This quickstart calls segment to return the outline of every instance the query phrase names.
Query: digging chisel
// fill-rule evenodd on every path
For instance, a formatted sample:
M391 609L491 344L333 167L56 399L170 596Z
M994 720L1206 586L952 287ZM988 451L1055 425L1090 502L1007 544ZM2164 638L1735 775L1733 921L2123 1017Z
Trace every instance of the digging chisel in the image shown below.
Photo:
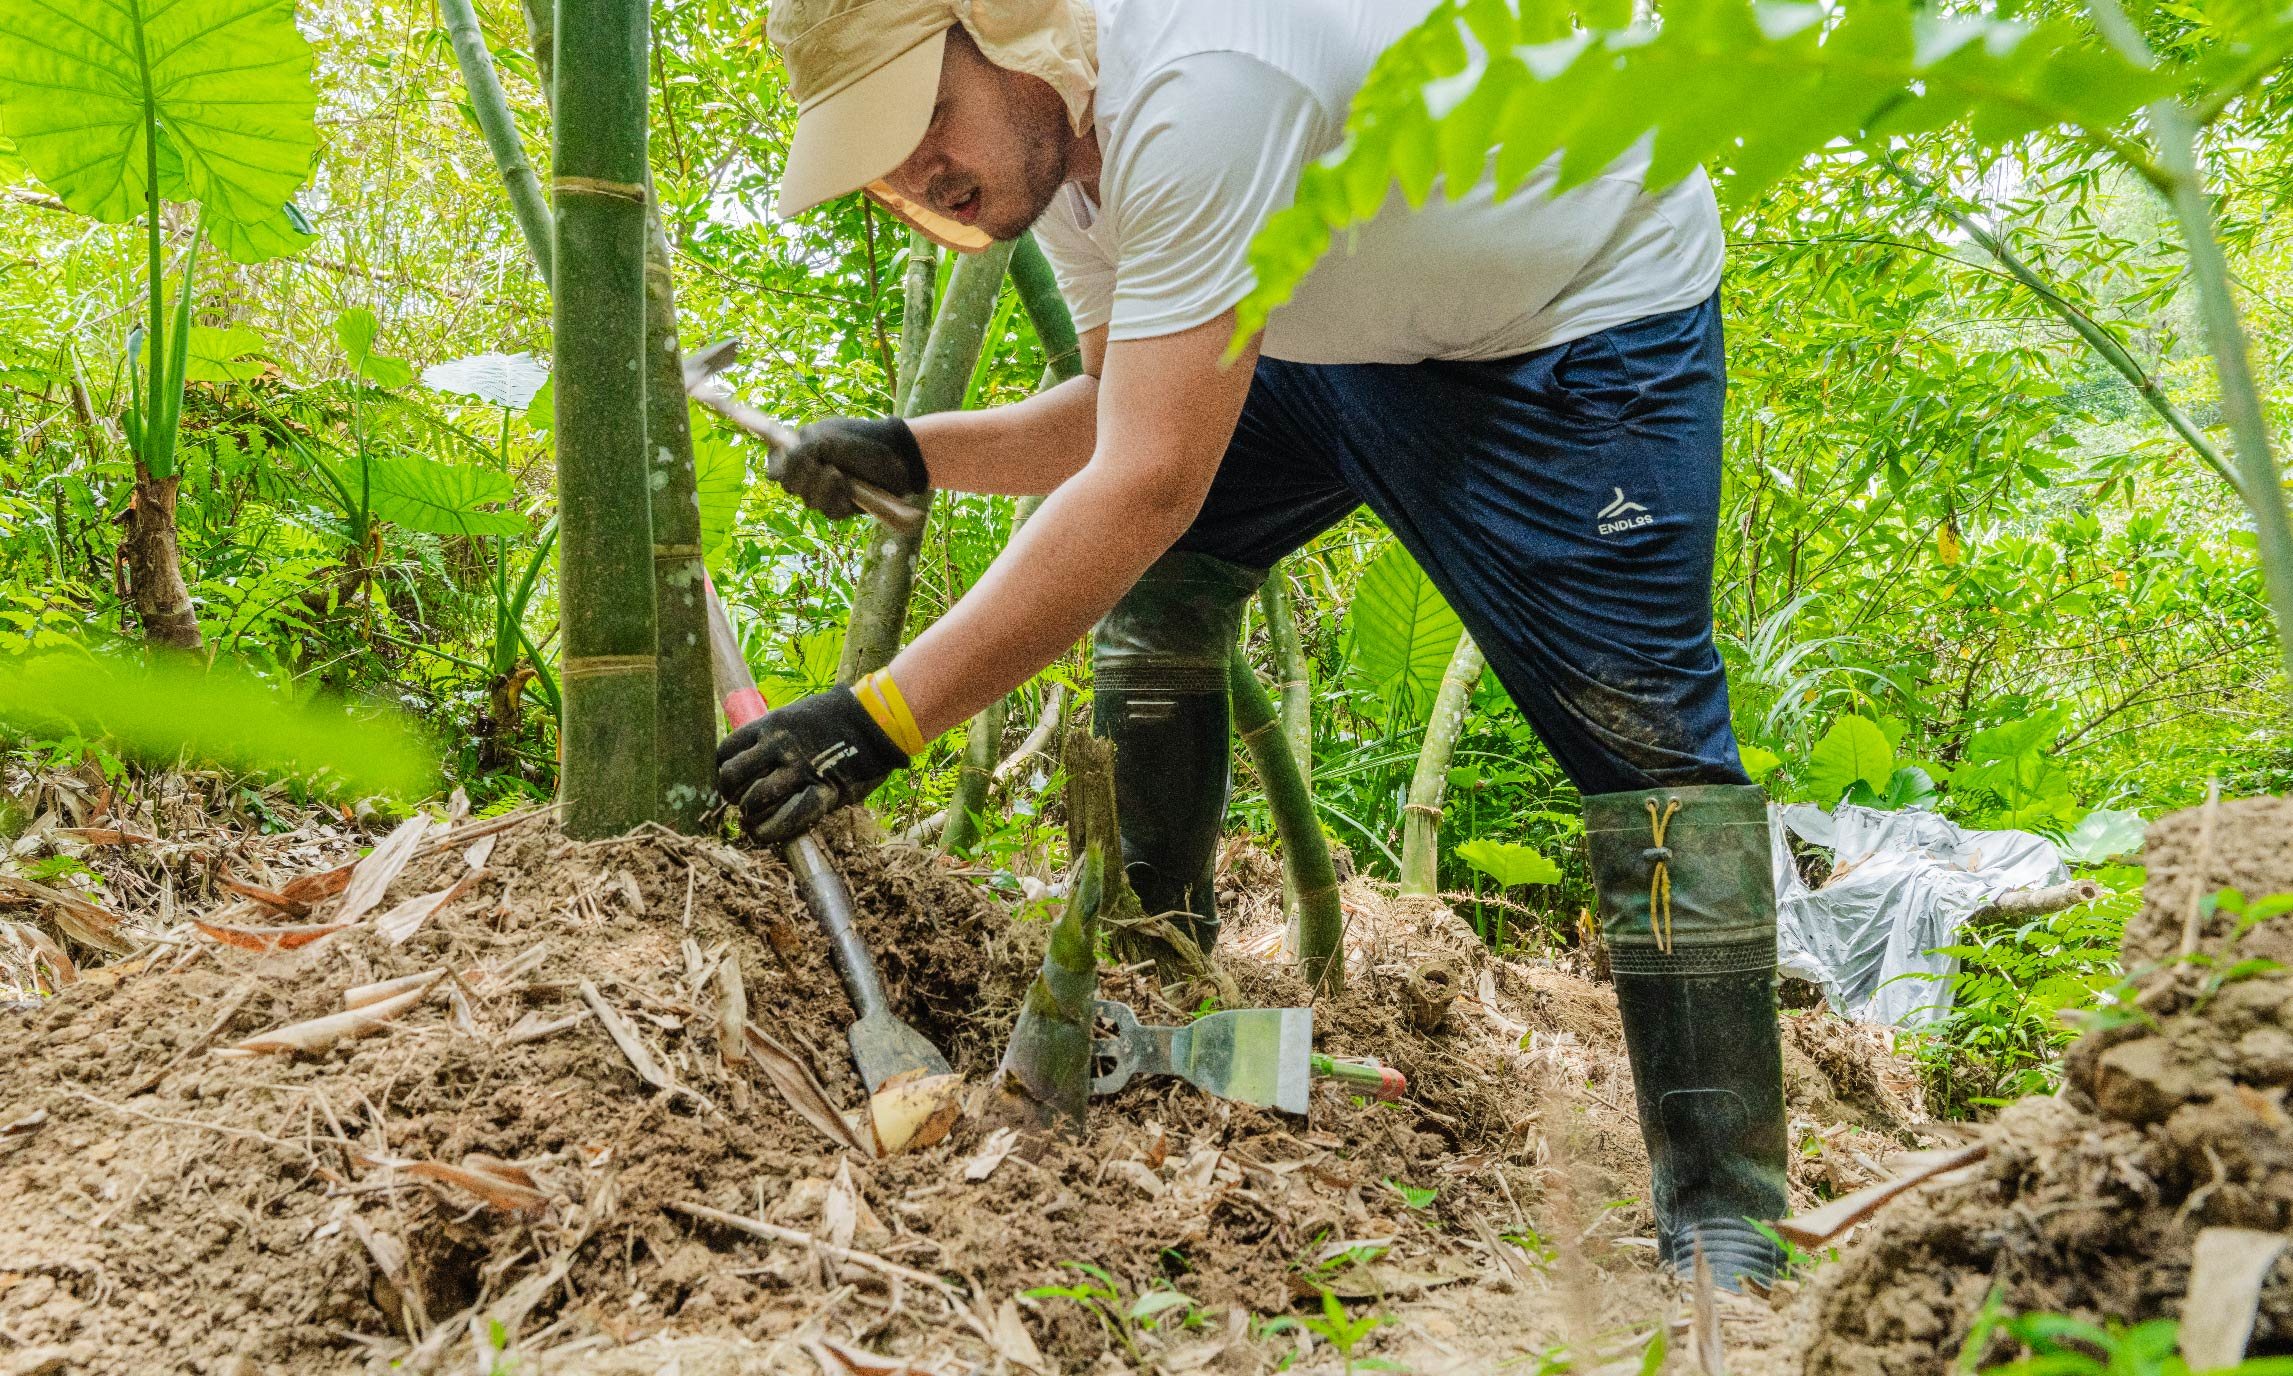
M1128 1005L1100 999L1095 1004L1096 1017L1114 1026L1115 1036L1097 1038L1093 1043L1096 1065L1109 1067L1091 1081L1094 1096L1116 1093L1136 1074L1174 1074L1213 1096L1302 1115L1307 1113L1309 1076L1318 1075L1342 1080L1381 1100L1399 1099L1408 1090L1404 1076L1387 1066L1320 1055L1312 1051L1312 1013L1310 1009L1236 1009L1208 1014L1184 1026L1142 1025Z
M736 360L741 340L728 337L684 358L684 383L689 397L779 452L787 449L795 442L795 431L790 427L735 398L718 374ZM918 506L871 484L849 478L853 504L902 533L912 535L922 528L925 513Z
M950 1064L924 1035L895 1016L874 960L858 933L851 895L817 839L808 833L788 843L783 852L805 902L828 939L831 960L858 1017L847 1032L854 1061L872 1098L887 1088L924 1076L950 1074ZM728 618L712 584L705 582L713 677L729 726L736 728L763 715L768 707L741 655Z

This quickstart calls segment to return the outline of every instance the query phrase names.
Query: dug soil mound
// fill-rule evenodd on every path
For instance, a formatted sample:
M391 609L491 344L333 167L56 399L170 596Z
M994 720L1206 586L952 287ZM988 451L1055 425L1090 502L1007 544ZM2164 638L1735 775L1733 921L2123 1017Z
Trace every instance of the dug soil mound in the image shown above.
M1268 1318L1315 1313L1324 1292L1393 1305L1440 1295L1460 1317L1412 1331L1466 1370L1486 1368L1467 1340L1474 1311L1511 1313L1503 1347L1518 1353L1551 1329L1553 1275L1584 1259L1645 1283L1646 1178L1609 994L1546 963L1486 958L1447 910L1398 908L1365 889L1348 906L1379 954L1315 1012L1320 1050L1379 1057L1410 1076L1407 1100L1371 1105L1322 1083L1307 1121L1209 1099L1171 1080L1146 1080L1095 1106L1087 1141L1029 1140L967 1115L941 1143L884 1158L853 1125L863 1094L843 1043L849 1008L786 870L773 856L662 834L576 845L533 816L394 836L358 865L289 881L202 925L176 924L158 949L73 982L32 1010L0 1017L0 1370L260 1374L445 1369L692 1372L909 1370L862 1355L889 1351L929 1371L1271 1370L1307 1339ZM999 1056L1047 930L908 846L884 846L846 820L827 836L898 1008L979 1088ZM1915 1111L1882 1044L1840 1025L1795 1019L1791 1073L1801 1139L1857 1137L1860 1147L1803 1155L1799 1195L1851 1186ZM1104 984L1151 1022L1180 1022L1201 996L1118 970ZM1306 992L1286 970L1236 957L1225 968L1251 1004L1303 1004ZM1575 1303L1602 1321L1646 1320L1655 1304L1629 1285L1586 1287ZM1462 976L1455 1004L1429 1018L1410 976L1440 958ZM733 1037L731 970L759 1038Z
M1840 1263L1819 1275L1807 1368L1811 1376L1906 1376L1938 1370L1938 1356L1958 1349L1994 1290L2005 1313L2044 1311L2119 1322L2184 1317L2199 1240L2224 1259L2249 1240L2211 1228L2283 1233L2293 1222L2293 1122L2284 1107L2293 1067L2293 931L2257 900L2293 889L2293 804L2264 798L2190 810L2161 820L2149 831L2146 904L2124 935L2131 994L2068 1051L2063 1093L2013 1104L1986 1134L1987 1157L1941 1178L1888 1210ZM2293 1261L2260 1256L2247 1280L2260 1279L2251 1353L2293 1353ZM2254 902L2214 905L2212 895L2228 886Z

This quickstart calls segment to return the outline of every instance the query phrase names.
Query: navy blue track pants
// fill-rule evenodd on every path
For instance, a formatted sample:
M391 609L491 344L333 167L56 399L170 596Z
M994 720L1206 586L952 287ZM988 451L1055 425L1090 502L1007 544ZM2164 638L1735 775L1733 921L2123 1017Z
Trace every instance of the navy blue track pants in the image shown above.
M1501 361L1319 366L1261 359L1234 437L1200 515L1175 547L1263 570L1366 502L1414 555L1463 621L1499 679L1582 794L1671 785L1746 782L1730 723L1726 684L1712 636L1711 583L1720 490L1724 353L1716 299L1630 324Z

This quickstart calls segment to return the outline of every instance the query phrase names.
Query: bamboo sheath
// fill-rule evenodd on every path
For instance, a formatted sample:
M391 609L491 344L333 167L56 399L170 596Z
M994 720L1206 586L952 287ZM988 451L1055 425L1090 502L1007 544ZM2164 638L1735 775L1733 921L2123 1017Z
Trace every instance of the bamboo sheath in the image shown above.
M1471 692L1482 672L1485 659L1470 635L1462 631L1434 701L1407 796L1404 817L1400 891L1404 896L1437 896L1438 834L1443 811L1448 771L1462 728Z

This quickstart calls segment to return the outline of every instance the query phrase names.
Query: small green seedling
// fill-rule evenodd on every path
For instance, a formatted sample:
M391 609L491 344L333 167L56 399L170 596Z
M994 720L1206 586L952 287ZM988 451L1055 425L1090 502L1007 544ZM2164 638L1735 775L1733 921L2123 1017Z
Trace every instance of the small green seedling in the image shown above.
M1334 1292L1326 1289L1321 1292L1322 1316L1302 1318L1301 1324L1338 1350L1348 1376L1359 1367L1372 1366L1368 1361L1356 1361L1355 1350L1370 1333L1393 1321L1386 1316L1366 1314L1358 1319L1349 1314ZM1382 1369L1386 1364L1380 1363L1371 1369Z
M1438 1197L1438 1189L1413 1187L1399 1183L1388 1177L1381 1182L1401 1197L1408 1208L1421 1211L1429 1208Z

